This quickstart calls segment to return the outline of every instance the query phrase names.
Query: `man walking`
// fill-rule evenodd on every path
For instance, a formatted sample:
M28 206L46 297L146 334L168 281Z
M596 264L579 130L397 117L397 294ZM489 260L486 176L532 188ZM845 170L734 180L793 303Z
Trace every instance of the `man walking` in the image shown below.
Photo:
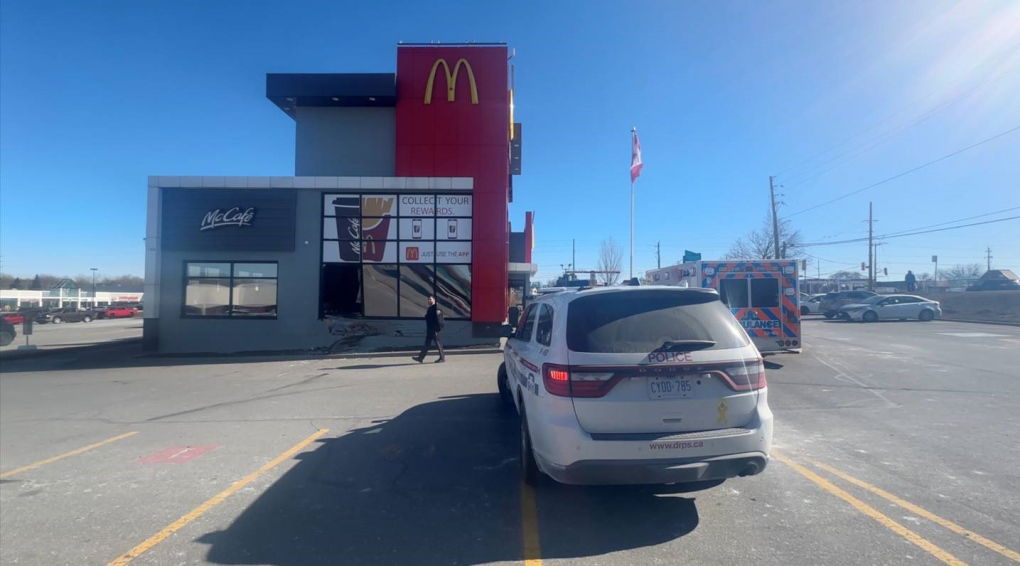
M429 296L428 299L429 306L425 314L426 332L424 345L419 355L412 358L419 363L423 362L433 340L439 353L439 359L434 363L441 363L445 362L445 357L440 338L440 332L445 324L443 313L439 310L434 296Z

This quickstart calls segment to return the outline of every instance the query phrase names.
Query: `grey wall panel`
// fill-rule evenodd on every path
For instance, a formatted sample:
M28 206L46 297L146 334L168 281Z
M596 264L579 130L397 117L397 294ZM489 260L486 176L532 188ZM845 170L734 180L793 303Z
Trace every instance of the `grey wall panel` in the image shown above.
M395 108L297 107L296 112L296 131L295 174L299 176L393 176L395 172L395 136L396 129Z

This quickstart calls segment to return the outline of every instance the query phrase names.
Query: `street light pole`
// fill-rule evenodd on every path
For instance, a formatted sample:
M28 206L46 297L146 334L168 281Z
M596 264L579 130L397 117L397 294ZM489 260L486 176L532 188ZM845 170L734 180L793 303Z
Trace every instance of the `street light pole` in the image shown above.
M96 308L97 304L96 297L96 273L98 268L94 267L89 268L92 272L92 298L93 308Z

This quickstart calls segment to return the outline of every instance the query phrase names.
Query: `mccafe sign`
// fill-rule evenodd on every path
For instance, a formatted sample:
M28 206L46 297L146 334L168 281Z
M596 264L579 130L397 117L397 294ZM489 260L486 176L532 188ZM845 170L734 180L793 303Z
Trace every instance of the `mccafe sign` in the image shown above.
M225 210L215 209L207 212L202 219L200 226L200 231L211 230L227 226L235 226L240 227L251 226L257 210L253 207L238 207L236 206Z

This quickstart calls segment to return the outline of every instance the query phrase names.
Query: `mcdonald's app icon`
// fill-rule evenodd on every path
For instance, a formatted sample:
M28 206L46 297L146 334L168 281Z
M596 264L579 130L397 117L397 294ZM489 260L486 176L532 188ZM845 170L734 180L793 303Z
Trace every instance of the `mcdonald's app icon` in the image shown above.
M477 105L479 103L476 80L471 64L464 58L459 58L451 69L445 58L439 58L433 64L426 84L424 104L431 104L435 85L437 72L440 68L444 69L442 75L446 82L447 102L454 102L456 98L456 88L462 67L465 72L469 85L471 104Z
M405 261L418 261L420 258L420 248L411 246L405 249Z

